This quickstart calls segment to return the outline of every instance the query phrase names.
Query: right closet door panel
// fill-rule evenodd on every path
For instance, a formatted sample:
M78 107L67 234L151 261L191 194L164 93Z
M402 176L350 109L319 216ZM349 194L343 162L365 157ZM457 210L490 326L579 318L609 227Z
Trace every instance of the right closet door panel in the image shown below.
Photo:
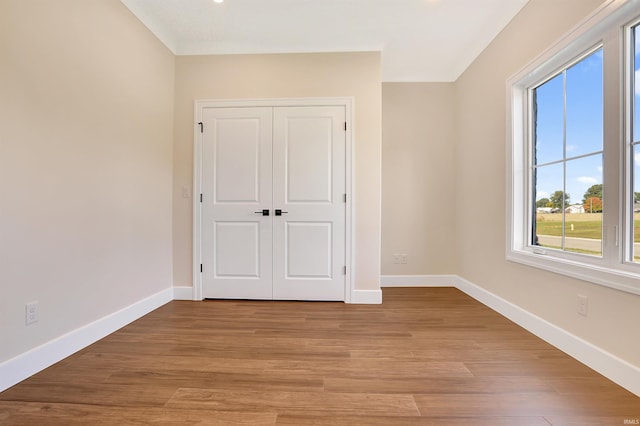
M346 152L345 107L324 106L320 107L282 107L274 109L273 136L273 206L274 210L273 247L273 299L302 300L345 300L345 223L346 205L345 200Z

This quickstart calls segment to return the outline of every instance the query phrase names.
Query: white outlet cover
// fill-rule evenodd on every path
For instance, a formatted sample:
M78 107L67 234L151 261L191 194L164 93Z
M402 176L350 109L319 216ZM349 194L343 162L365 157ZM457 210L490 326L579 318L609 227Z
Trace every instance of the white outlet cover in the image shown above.
M25 321L26 325L29 325L39 321L38 304L38 302L31 302L25 305Z
M583 295L578 295L578 312L580 315L587 316L588 312L588 297Z

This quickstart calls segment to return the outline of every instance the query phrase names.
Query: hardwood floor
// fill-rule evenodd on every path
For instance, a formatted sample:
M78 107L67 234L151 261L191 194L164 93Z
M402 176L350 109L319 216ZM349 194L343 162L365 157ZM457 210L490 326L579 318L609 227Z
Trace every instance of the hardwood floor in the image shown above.
M507 425L511 426L588 425L620 425L640 419L640 399L455 289L447 288L386 288L383 305L347 305L340 303L272 302L233 301L171 302L119 331L0 394L0 425L238 424L243 425Z

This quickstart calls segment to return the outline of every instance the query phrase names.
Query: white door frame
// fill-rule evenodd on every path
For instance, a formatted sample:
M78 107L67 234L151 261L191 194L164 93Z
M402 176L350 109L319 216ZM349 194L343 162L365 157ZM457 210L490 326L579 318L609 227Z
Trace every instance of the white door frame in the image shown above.
M354 128L353 111L353 97L338 97L336 98L291 98L224 100L196 100L194 104L195 109L194 136L193 208L193 300L199 301L203 299L201 267L202 262L201 251L201 207L200 196L201 192L202 154L202 135L200 126L203 108L245 107L293 107L316 106L344 106L347 124L346 139L346 191L347 195L345 225L345 260L346 264L345 287L344 303L351 303L353 294L353 276L354 240L355 211L353 201L355 195L352 176L354 168L353 143Z

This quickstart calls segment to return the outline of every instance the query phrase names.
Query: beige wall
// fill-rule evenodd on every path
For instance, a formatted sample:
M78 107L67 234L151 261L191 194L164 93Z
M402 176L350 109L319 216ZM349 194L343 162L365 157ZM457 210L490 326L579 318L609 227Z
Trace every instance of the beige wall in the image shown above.
M355 289L378 289L380 266L380 202L381 118L380 53L331 53L325 54L225 55L219 56L180 56L176 59L174 168L173 185L174 286L188 286L192 285L192 199L181 198L182 186L191 186L193 181L194 101L206 99L238 99L312 97L354 97L355 124L354 153L355 159L354 170L356 223L355 228Z
M455 204L455 160L454 156L455 110L455 89L453 83L384 83L382 91L383 110L382 159L382 275L424 275L455 274L455 241L456 229L455 216L452 212ZM393 263L393 254L408 254L408 261L405 265Z
M171 190L174 59L172 54L155 39L120 2L111 0L1 0L0 9L0 357L1 362L134 303L171 286ZM25 327L25 302L39 301L40 322Z
M610 352L635 365L640 367L640 341L637 328L640 323L640 297L514 263L505 261L506 115L506 80L556 41L582 19L601 4L602 0L531 0L521 12L467 70L456 83L456 162L457 177L458 271L459 275L558 326ZM577 294L589 296L589 317L583 317L576 313ZM463 206L475 206L473 210L460 208Z

